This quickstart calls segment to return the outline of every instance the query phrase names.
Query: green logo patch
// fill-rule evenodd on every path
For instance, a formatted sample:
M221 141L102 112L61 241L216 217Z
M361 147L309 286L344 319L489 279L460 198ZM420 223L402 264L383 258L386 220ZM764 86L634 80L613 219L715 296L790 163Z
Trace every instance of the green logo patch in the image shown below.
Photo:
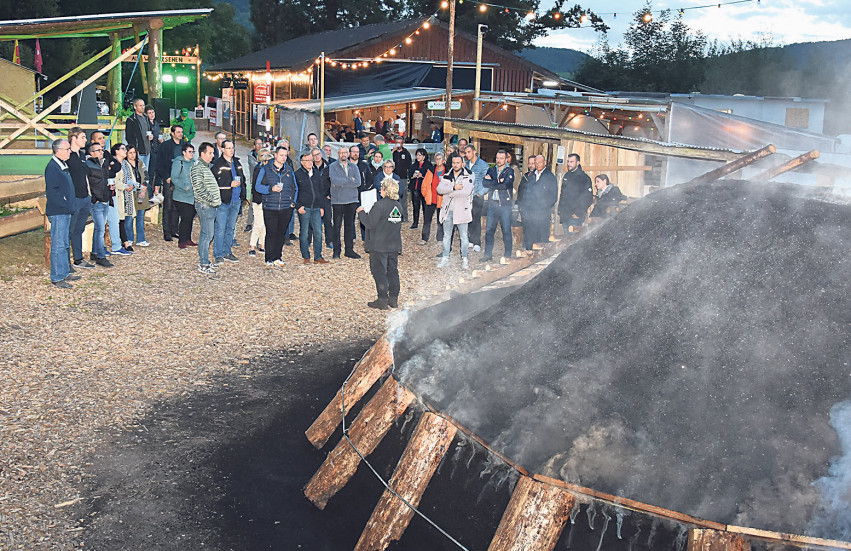
M395 223L402 223L402 218L401 213L398 207L394 206L388 217L388 221Z

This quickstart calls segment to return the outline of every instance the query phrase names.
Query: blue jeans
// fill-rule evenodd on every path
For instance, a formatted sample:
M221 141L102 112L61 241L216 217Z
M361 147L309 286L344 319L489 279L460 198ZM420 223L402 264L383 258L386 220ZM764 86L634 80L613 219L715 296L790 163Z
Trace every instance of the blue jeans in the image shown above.
M70 247L69 238L69 231L72 214L48 215L51 226L50 275L51 282L56 282L64 280L70 274L70 268L69 251Z
M149 154L147 155L138 155L138 158L144 163L147 175L148 174L150 174L150 163L151 155ZM150 150L150 146L151 142L150 141L148 147Z
M209 253L210 244L213 240L218 208L202 204L196 202L195 207L200 223L200 233L198 246L199 260L200 265L205 266L210 264Z
M310 259L309 242L312 233L314 251L314 260L322 258L322 245L323 247L322 234L323 225L320 208L305 208L305 214L298 213L299 225L299 239L301 254L304 259Z
M491 257L493 252L495 231L498 223L501 227L504 246L504 257L511 257L513 243L511 229L511 205L501 206L491 203L487 208L487 217L485 241L484 254L485 257Z
M115 252L122 248L123 246L120 236L119 224L121 223L117 209L114 205L108 206L107 221L111 242L111 248L112 252Z
M82 238L92 205L90 195L83 198L74 198L74 211L71 215L69 234L69 240L73 255L74 261L83 260Z
M450 209L446 218L443 224L443 257L449 258L453 234L453 213ZM457 224L458 232L460 237L461 251L462 258L467 258L469 250L468 223Z
M289 239L290 235L294 234L295 218L295 216L293 216L290 221L285 238L285 239Z
M126 217L125 220L125 228L127 235L129 241L138 243L139 242L146 241L144 227L144 217L146 211L138 209L134 218ZM134 231L134 224L135 226L135 234Z
M237 218L240 210L241 202L238 199L229 203L223 203L217 210L215 219L213 249L215 258L221 258L230 254L232 249Z
M94 223L94 227L92 243L92 255L98 259L102 259L106 257L106 253L104 241L104 234L109 208L108 203L98 202L91 205L91 213Z

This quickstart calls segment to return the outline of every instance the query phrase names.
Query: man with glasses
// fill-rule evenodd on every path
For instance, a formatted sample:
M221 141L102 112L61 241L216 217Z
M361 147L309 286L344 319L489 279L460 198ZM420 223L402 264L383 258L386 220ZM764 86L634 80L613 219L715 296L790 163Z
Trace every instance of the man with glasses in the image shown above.
M308 152L302 154L300 160L301 166L295 173L295 177L298 191L296 205L296 210L299 220L299 231L300 251L302 255L304 264L310 264L310 253L309 244L312 238L314 250L314 263L321 264L329 263L322 256L322 232L323 228L322 219L325 207L325 201L320 171L314 166L312 154Z
M239 159L234 156L235 150L234 142L225 139L222 143L222 155L212 163L211 169L217 181L221 199L221 205L217 210L214 229L214 239L213 246L215 263L219 264L224 261L235 262L240 261L232 252L236 222L243 201L246 197L245 177Z
M71 151L70 143L62 138L53 142L52 147L53 155L45 169L46 196L47 200L45 211L51 226L50 273L50 278L53 285L63 289L72 287L68 281L80 280L80 276L70 273L69 244L69 233L71 217L74 211L75 199L74 185L67 164Z
M102 267L110 267L114 265L105 257L109 254L106 250L104 240L104 233L108 221L113 243L120 243L120 237L118 228L119 222L117 212L114 208L110 209L113 202L114 191L110 188L109 177L104 160L104 150L102 145L95 143L89 147L89 156L86 161L87 176L91 193L91 215L94 222L94 228L92 240L91 257L95 264Z

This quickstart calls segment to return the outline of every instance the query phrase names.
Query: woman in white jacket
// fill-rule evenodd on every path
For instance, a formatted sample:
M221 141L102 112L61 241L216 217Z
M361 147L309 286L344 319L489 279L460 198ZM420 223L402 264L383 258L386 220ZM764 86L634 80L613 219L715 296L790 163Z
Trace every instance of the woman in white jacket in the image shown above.
M453 157L452 162L452 169L444 175L437 187L437 193L443 196L443 201L440 213L439 221L443 226L443 255L437 266L442 268L448 265L453 232L453 225L458 227L460 238L462 261L462 269L467 269L469 265L468 260L468 225L472 220L472 198L474 187L474 181L472 173L463 166L463 161L461 157Z

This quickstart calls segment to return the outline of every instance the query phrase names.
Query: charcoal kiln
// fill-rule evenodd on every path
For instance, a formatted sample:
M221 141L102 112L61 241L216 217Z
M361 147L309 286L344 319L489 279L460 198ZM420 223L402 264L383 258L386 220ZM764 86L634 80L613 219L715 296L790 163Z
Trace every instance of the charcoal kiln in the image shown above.
M849 282L851 278L851 208L816 190L738 181L683 185L654 193L589 232L551 244L533 256L484 271L413 312L404 324L389 332L364 356L338 393L305 434L320 449L344 423L344 434L305 488L305 495L320 509L340 490L401 416L413 408L424 412L358 543L357 550L385 549L401 536L454 438L467 438L515 473L515 487L488 549L547 550L555 548L565 526L583 505L590 512L595 503L680 526L679 544L695 550L741 550L764 544L819 549L851 549L845 532L814 532L813 520L827 507L816 490L830 475L829 465L841 454L836 426L831 427L831 408L851 398ZM528 283L485 300L477 291L551 256L553 262ZM345 416L382 379L380 386L350 424Z

